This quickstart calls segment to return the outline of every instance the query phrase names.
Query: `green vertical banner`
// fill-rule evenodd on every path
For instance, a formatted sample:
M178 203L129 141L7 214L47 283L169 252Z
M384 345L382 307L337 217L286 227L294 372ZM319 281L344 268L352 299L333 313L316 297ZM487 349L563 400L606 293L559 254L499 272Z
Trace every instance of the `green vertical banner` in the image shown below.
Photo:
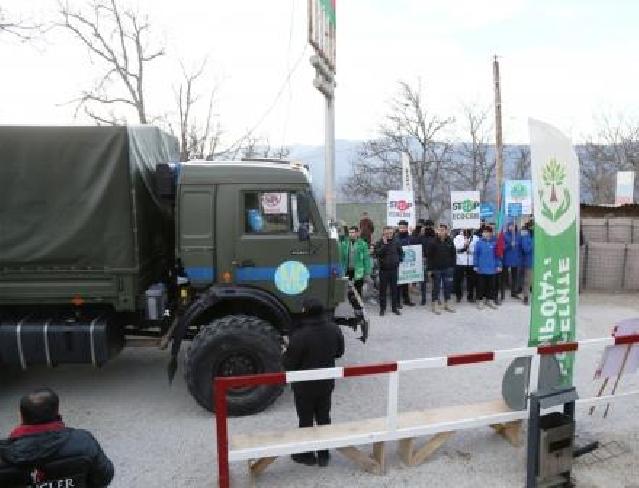
M532 295L529 345L534 346L544 343L552 343L576 340L579 258L579 162L570 139L553 126L529 118L534 215L535 221L534 238L533 290ZM564 386L572 384L574 353L562 353L557 356Z

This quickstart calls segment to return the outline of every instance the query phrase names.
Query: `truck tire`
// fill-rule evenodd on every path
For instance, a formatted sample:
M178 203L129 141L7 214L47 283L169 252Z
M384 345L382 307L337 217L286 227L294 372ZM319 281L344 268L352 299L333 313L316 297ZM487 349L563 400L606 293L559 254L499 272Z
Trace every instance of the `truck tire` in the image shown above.
M258 317L245 315L230 315L215 319L202 327L191 343L186 359L186 381L190 393L201 406L210 411L215 411L212 395L212 382L214 375L229 376L281 371L282 337L270 323ZM259 386L228 390L227 395L228 414L235 416L250 415L264 410L282 393L283 387L278 385L270 386Z

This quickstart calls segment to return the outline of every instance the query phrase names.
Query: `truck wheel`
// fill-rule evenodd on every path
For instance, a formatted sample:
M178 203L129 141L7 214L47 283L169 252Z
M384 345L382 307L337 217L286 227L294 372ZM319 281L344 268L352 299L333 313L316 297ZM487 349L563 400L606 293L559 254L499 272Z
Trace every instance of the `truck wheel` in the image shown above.
M186 380L189 391L200 405L210 411L214 411L212 392L212 381L215 376L231 376L281 371L282 338L270 323L257 317L245 315L231 315L216 319L202 327L192 342L186 358ZM275 401L282 392L282 386L263 386L232 389L227 392L227 402L229 415L238 416L254 414L263 410Z

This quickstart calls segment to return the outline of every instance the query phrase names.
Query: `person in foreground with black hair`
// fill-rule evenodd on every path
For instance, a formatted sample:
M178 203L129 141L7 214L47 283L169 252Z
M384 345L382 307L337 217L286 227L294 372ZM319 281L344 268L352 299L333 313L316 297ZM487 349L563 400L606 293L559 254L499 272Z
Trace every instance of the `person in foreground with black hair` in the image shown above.
M39 388L22 397L20 403L21 424L10 433L8 440L0 442L0 486L15 486L17 478L27 479L35 486L49 486L51 481L56 483L52 486L99 488L108 486L113 479L114 469L112 462L105 455L96 439L88 431L66 427L59 414L59 396L49 388Z
M313 297L303 301L303 316L300 321L299 326L290 336L289 343L283 359L284 368L288 371L335 367L335 359L341 357L344 352L344 339L341 329L334 323L329 321L321 302ZM297 382L292 385L296 410L298 416L300 428L313 427L314 421L318 425L325 425L330 424L331 395L334 388L334 379ZM310 466L317 463L322 467L327 466L329 461L329 454L328 450L317 451L317 459L314 452L309 452L291 455L293 461Z

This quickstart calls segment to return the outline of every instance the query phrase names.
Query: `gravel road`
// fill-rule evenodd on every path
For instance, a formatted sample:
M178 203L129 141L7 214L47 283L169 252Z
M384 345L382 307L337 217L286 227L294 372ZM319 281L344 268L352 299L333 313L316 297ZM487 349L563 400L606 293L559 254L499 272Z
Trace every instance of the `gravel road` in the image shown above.
M217 476L214 418L193 402L181 377L170 387L166 379L167 354L153 349L130 349L101 369L84 366L62 366L55 369L34 368L24 372L13 370L0 371L0 433L6 434L17 421L17 403L21 394L36 386L49 385L60 393L63 418L69 425L92 430L116 465L115 487L196 487L215 486ZM399 487L523 487L525 472L525 447L514 449L487 428L459 432L427 463L414 469L401 466L392 442L387 451L388 472L384 477L364 473L338 454L334 454L327 469L296 465L288 459L279 459L261 476L259 485L275 487ZM403 316L378 317L373 306L371 338L365 346L347 329L347 353L341 364L365 363L525 346L528 330L529 309L516 300L508 300L498 311L478 310L470 304L461 303L457 313L435 316L422 306L404 310ZM578 444L597 439L603 442L617 441L629 451L608 461L590 464L591 458L579 460L573 471L579 487L637 487L639 478L639 397L613 405L609 418L603 420L600 411L590 418L586 408L577 408ZM499 399L502 375L507 363L498 363L401 374L400 378L400 411ZM339 380L334 395L332 418L336 422L384 415L386 382L383 377ZM578 339L605 337L616 320L639 316L639 296L592 294L581 295ZM230 433L293 428L296 424L291 392L287 389L275 404L260 415L230 420ZM581 397L590 396L599 385L591 381L598 354L585 352L578 355L575 378ZM234 486L247 486L248 478L244 462L231 465ZM623 380L620 392L639 388L639 380L635 374Z

